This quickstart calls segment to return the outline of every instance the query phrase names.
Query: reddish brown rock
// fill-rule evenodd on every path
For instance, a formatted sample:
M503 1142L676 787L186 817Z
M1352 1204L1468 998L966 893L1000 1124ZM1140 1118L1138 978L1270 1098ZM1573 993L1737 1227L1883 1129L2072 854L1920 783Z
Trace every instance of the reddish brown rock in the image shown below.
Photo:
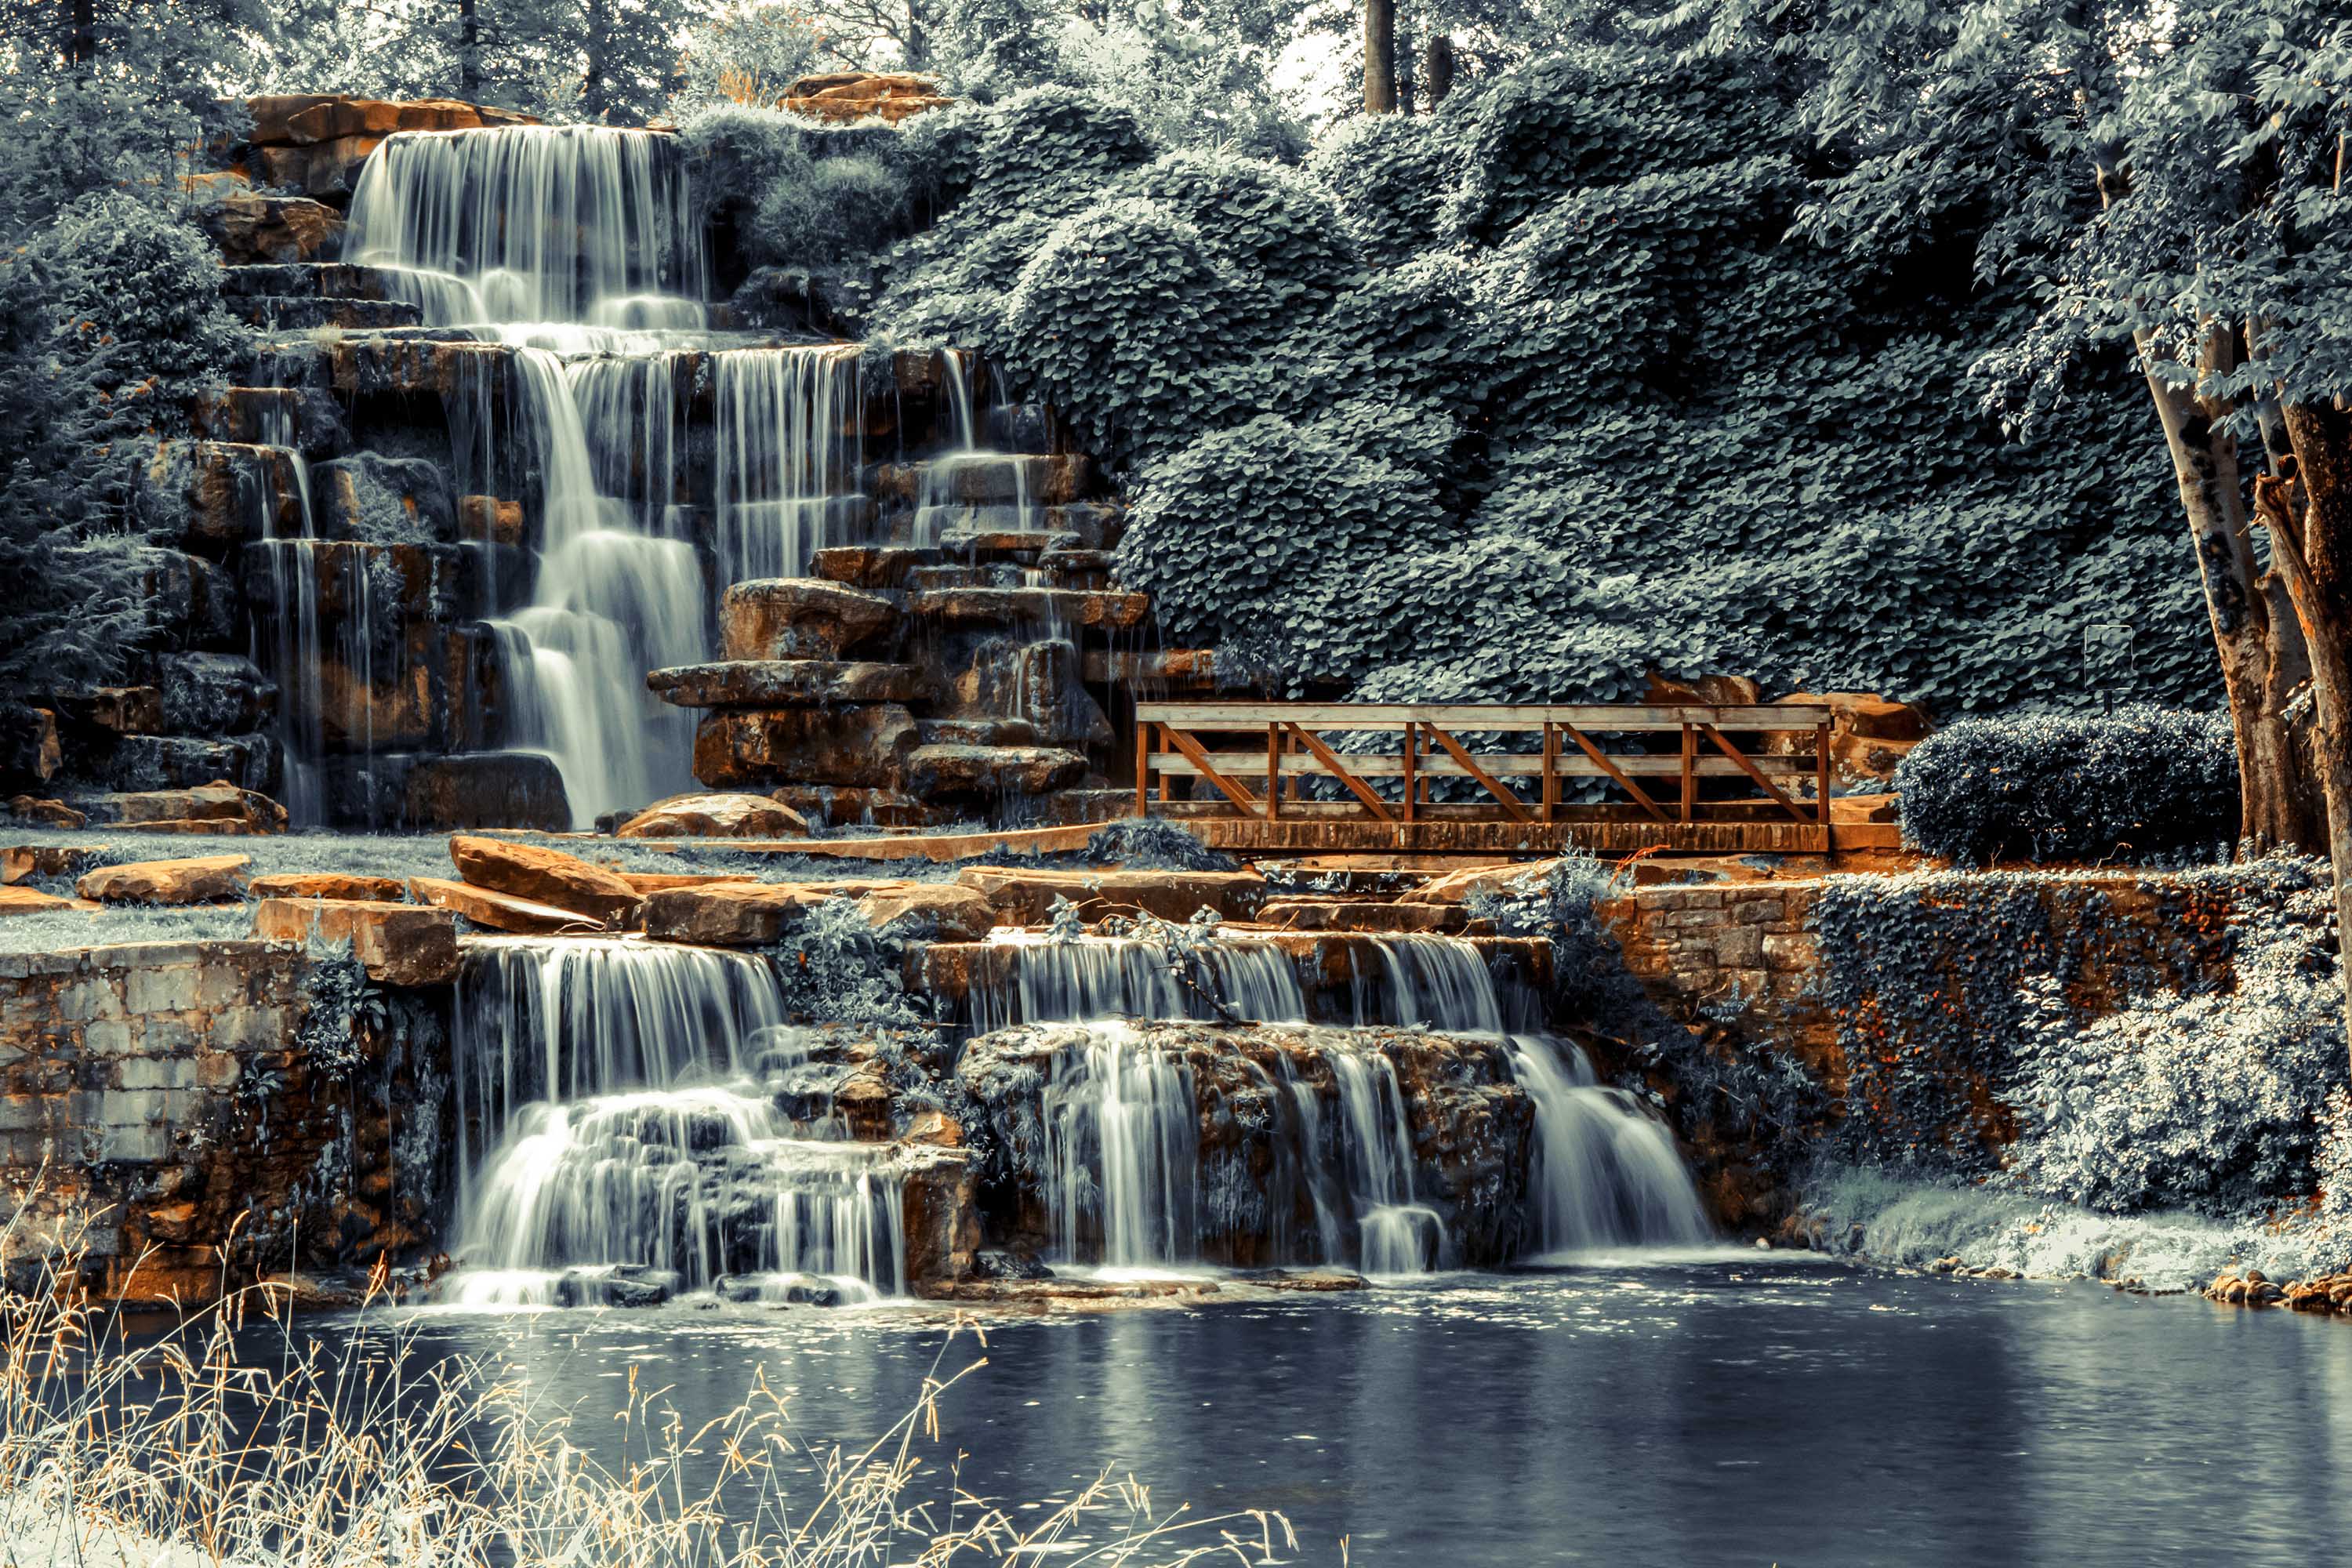
M733 584L723 595L720 613L722 658L727 660L842 660L850 653L893 640L904 616L899 605L883 595L818 579L763 579Z
M86 814L54 799L21 795L9 799L10 815L19 822L30 826L73 829L86 826L88 819Z
M1268 900L1256 913L1255 922L1286 931L1326 931L1402 934L1461 931L1467 923L1466 911L1458 904L1387 902L1368 900Z
M785 708L912 701L926 696L929 685L922 671L914 665L817 659L738 659L651 671L646 678L647 688L669 703L690 708Z
M1004 924L1045 924L1057 896L1077 905L1087 921L1139 910L1173 921L1187 921L1197 910L1207 907L1227 920L1246 920L1255 914L1265 895L1265 883L1255 871L1214 872L1125 870L1100 871L975 867L959 872L957 881L986 895Z
M682 888L698 888L721 883L757 882L758 879L749 873L646 873L625 871L619 873L641 896Z
M941 94L934 79L908 73L846 72L804 77L793 83L778 106L792 113L834 123L848 123L876 118L895 125L914 115L951 104L955 100Z
M323 900L351 902L399 903L404 896L404 886L398 878L332 872L268 873L251 878L247 887L250 897L266 900Z
M918 746L908 754L905 769L906 788L919 796L963 795L994 799L1005 796L1039 795L1080 780L1088 769L1087 758L1081 752L1057 748L1033 746L992 746L942 742Z
M285 807L267 795L240 787L224 779L194 788L121 793L100 796L88 803L91 816L98 820L124 826L205 822L236 824L249 832L267 834L285 831L288 820Z
M459 498L457 504L461 538L471 542L520 547L527 542L527 526L521 502L482 495L469 495Z
M456 979L459 962L456 914L452 910L402 902L275 897L262 900L255 908L253 934L265 940L296 943L348 942L371 979L392 986L419 986L446 984Z
M903 923L906 931L946 942L982 941L998 923L996 907L984 893L958 884L909 882L898 888L871 893L858 902L859 910L877 930Z
M104 842L73 845L16 845L0 850L0 886L16 886L37 877L78 876L89 867L93 857L110 847Z
M44 893L27 887L0 886L0 916L46 912L79 908L93 909L98 906L88 902Z
M706 714L697 730L694 776L717 790L768 785L787 782L893 788L899 784L905 754L919 742L918 725L906 707L888 704L852 709L717 710Z
M755 946L773 943L803 919L807 911L833 895L829 889L802 884L723 883L656 892L646 898L643 912L645 934L656 940L719 946Z
M697 793L669 797L634 816L615 829L615 836L624 838L655 838L686 837L761 838L808 837L809 825L798 813L765 795L730 793Z
M339 250L345 223L332 208L308 197L268 195L249 191L233 190L222 195L216 204L198 210L194 221L220 247L229 265L283 265L329 258Z
M136 862L100 868L83 874L77 882L77 891L84 898L106 902L163 905L185 905L238 900L244 897L249 857L228 855L171 860Z
M408 884L410 895L418 901L452 911L475 923L495 931L525 935L598 934L610 929L603 921L570 910L521 899L458 881L426 878L411 878Z
M547 847L458 834L449 839L449 853L463 879L473 886L520 900L580 914L608 926L622 926L637 906L640 896L619 874Z

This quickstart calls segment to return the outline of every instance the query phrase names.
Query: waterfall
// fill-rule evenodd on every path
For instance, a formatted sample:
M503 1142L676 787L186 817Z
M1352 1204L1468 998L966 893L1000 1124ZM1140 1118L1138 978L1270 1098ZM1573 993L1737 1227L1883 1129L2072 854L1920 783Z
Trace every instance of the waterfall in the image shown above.
M835 514L848 512L862 475L864 412L856 344L740 349L712 355L717 455L718 554L722 583L803 575L814 551L846 540Z
M846 1299L904 1294L903 1188L884 1146L840 1142L789 1120L763 1075L807 1058L801 1034L782 1027L782 994L771 966L751 955L617 939L491 938L470 944L458 978L455 1030L461 1180L457 1275L443 1291L444 1300L479 1305L555 1300L562 1279L631 1268L660 1271L689 1289L729 1277L819 1278Z
M532 323L700 327L708 281L703 243L674 138L645 131L566 125L395 133L367 159L352 203L345 258L383 270L401 296L421 305L426 325Z
M1009 928L992 934L988 973L975 975L968 1005L978 1033L1026 1022L1086 1022L1116 1017L1215 1018L1221 1006L1234 1017L1258 1022L1307 1019L1308 1005L1289 957L1271 942L1223 939L1200 948L1197 970L1179 972L1166 948L1141 939L1087 937L1066 942Z

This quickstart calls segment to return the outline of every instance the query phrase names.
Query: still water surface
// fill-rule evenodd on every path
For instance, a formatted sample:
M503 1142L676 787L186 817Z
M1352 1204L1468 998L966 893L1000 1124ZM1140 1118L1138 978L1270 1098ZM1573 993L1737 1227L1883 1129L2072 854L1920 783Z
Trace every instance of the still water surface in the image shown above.
M2116 1295L2101 1286L1954 1280L1875 1274L1784 1254L1450 1277L1353 1293L989 1321L988 1365L953 1390L943 1409L942 1461L963 1450L963 1486L1006 1503L1063 1495L1108 1467L1150 1483L1157 1506L1280 1510L1298 1531L1300 1563L1358 1563L1511 1565L1632 1562L1689 1564L2323 1563L2352 1561L2352 1323ZM694 1423L740 1399L756 1367L789 1395L803 1432L856 1443L911 1405L944 1340L948 1316L932 1308L699 1311L681 1305L649 1313L420 1314L415 1353L500 1353L551 1399L590 1417L616 1409L632 1366ZM612 1423L583 1418L573 1438L593 1447ZM948 1350L950 1371L981 1352L968 1336Z

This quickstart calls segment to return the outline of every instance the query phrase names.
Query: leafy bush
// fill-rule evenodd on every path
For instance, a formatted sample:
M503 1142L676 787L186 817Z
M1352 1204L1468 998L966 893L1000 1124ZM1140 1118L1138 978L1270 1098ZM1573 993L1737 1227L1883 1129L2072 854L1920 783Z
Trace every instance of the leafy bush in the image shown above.
M679 83L668 108L673 116L689 115L712 105L728 102L765 104L778 102L794 79L811 69L823 39L806 15L782 4L735 0L700 16L686 30L679 57Z
M761 265L828 267L875 252L904 231L909 214L908 194L903 177L873 157L854 156L797 161L772 182L741 233L749 255Z
M694 114L682 124L677 141L692 170L691 185L698 206L706 219L718 213L756 211L771 186L807 163L807 146L803 126L793 117L773 108L722 102Z
M1973 865L2005 857L2038 860L2095 860L2127 853L2141 858L2228 847L2240 820L2233 731L2226 716L2135 708L2106 716L1976 719L1958 722L1925 740L1904 760L1895 775L1906 841L1927 852Z
M1001 219L1029 212L1070 210L1123 171L1149 161L1155 153L1130 109L1085 90L1063 87L1040 87L1013 95L988 115L974 151L971 192Z
M850 899L835 895L812 909L794 930L766 953L778 974L787 1016L798 1023L839 1023L896 1028L921 1027L929 1022L906 991L901 962L903 943L877 931Z
M1240 868L1234 858L1211 848L1180 824L1164 818L1148 817L1118 821L1089 836L1083 858L1090 864L1118 864L1130 868L1204 871L1231 871ZM1057 899L1055 911L1057 925L1064 924L1064 910L1075 921L1075 908Z
M1100 202L1059 223L1020 275L1005 310L1003 361L1016 381L1069 413L1098 457L1117 466L1175 442L1207 421L1221 399L1213 369L1242 353L1250 293L1217 259L1193 226L1154 201L1130 197Z
M2069 1017L2053 979L2031 982L2024 1037L2001 1097L2020 1112L2020 1135L2008 1166L2013 1179L2036 1193L2112 1213L2184 1204L2223 1217L2250 1215L2275 1200L2310 1193L2330 1101L2347 1092L2344 991L2329 939L2332 891L2315 879L2271 899L2242 904L2234 912L2236 988L2225 994L2155 991L2086 1026Z
M1310 312L1328 304L1356 265L1354 251L1331 196L1307 178L1276 163L1206 152L1176 152L1128 174L1118 188L1152 201L1194 226L1219 265L1244 284L1248 293L1243 321L1266 335L1279 334L1288 312Z
M1346 119L1316 147L1307 163L1308 174L1331 194L1357 245L1369 260L1397 262L1438 244L1447 198L1458 174L1460 154L1450 119L1415 115L1365 115Z

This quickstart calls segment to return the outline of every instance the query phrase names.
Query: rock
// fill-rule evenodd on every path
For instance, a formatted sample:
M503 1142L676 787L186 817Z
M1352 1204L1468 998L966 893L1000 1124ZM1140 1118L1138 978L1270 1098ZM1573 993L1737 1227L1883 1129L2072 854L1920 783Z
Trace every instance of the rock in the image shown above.
M697 729L693 769L696 778L713 788L724 790L791 782L895 788L900 784L905 754L914 749L919 734L917 723L904 706L887 704L847 709L718 710L707 713Z
M75 885L81 897L104 902L184 905L239 900L245 896L247 856L226 855L174 860L136 862L100 868L83 874Z
M351 902L401 902L406 890L400 878L335 872L279 872L257 875L248 880L248 896L258 899L326 900Z
M1469 923L1466 912L1459 904L1385 902L1359 900L1321 899L1268 900L1254 917L1257 922L1287 931L1330 931L1402 934L1461 931Z
M480 495L461 496L457 502L459 537L465 541L518 548L528 544L527 522L521 501Z
M330 789L334 819L377 828L437 830L508 827L559 832L571 828L572 816L562 777L551 758L541 753L515 752L355 759L350 768L335 770Z
M281 124L283 140L298 146L358 137L385 137L400 132L437 132L476 129L489 125L538 124L537 118L515 111L485 108L458 100L432 99L397 101L338 96L324 98L272 121L273 130ZM263 144L260 133L261 117L257 113L256 144Z
M903 792L891 788L813 784L785 784L774 789L771 798L797 811L804 819L832 826L920 827L941 826L951 819L951 814L943 808L928 805Z
M842 660L849 652L894 641L904 616L900 606L887 596L818 579L762 579L734 584L724 592L720 610L722 658L726 660Z
M186 648L229 652L242 651L247 643L245 608L236 580L223 566L184 551L150 547L140 550L140 590L146 602L150 619L162 639Z
M729 882L656 892L645 899L642 922L647 937L656 940L719 946L753 946L772 944L831 894L827 889L811 885Z
M194 223L216 243L228 265L290 263L329 258L339 253L345 222L332 208L308 197L272 195L233 190L194 215Z
M278 704L278 688L247 657L221 653L191 652L158 656L154 661L158 671L160 729L184 735L235 733L264 729L275 717Z
M104 842L72 846L43 845L16 845L0 850L0 886L16 886L38 878L79 876L98 855L110 847Z
M697 888L723 883L758 882L759 879L750 873L645 873L624 871L619 873L641 896L682 888Z
M780 107L805 118L843 124L875 118L896 125L910 116L951 104L954 100L941 94L933 79L905 73L849 72L803 77L789 87Z
M1285 1291L1312 1293L1343 1292L1370 1289L1370 1282L1364 1276L1342 1269L1321 1268L1309 1270L1273 1270L1253 1271L1241 1277L1246 1283L1264 1289Z
M870 662L845 662L819 659L739 659L652 671L646 677L647 688L671 704L693 708L784 708L915 701L928 695L928 682L921 669L912 665Z
M449 853L463 879L470 885L517 899L584 915L608 927L623 926L641 901L635 889L617 874L553 848L500 839L457 835L449 839Z
M1643 701L1654 705L1757 706L1762 704L1762 687L1751 678L1730 676L1706 676L1690 679L1669 678L1653 670L1647 677L1647 688Z
M61 700L60 706L79 721L118 734L154 734L165 731L162 690L153 685L145 686L95 688Z
M994 907L1003 924L1035 925L1046 924L1055 898L1067 898L1090 921L1139 910L1177 922L1188 921L1197 910L1207 907L1227 920L1247 920L1255 913L1265 897L1265 883L1255 871L1216 872L1123 870L1108 871L970 867L958 873L957 883L983 892Z
M703 837L756 838L806 837L810 825L796 812L765 795L730 793L698 793L673 796L651 805L618 826L614 836L624 838Z
M409 893L416 900L451 910L475 923L494 931L527 935L597 934L609 929L604 922L571 910L534 902L457 881L414 877L408 882Z
M1835 692L1824 694L1795 693L1780 700L1786 702L1824 703L1831 709L1831 755L1834 778L1848 784L1884 784L1891 779L1897 763L1933 728L1920 709L1868 693ZM1766 733L1764 750L1767 754L1810 755L1817 742L1811 731L1773 731Z
M55 799L21 795L10 798L9 808L12 817L22 824L60 828L78 829L87 825L89 819L86 814Z
M1442 874L1398 896L1399 902L1461 904L1475 894L1500 894L1521 880L1530 879L1539 884L1561 863L1555 858L1496 867L1471 868Z
M316 465L312 469L313 502L321 538L379 543L453 543L459 536L456 509L445 468L425 458L400 458L365 452Z
M341 899L268 897L255 906L253 935L272 942L303 943L314 940L331 943L348 941L371 980L395 987L446 984L456 979L459 963L456 914L450 910L401 902L345 900Z
M942 1111L926 1110L915 1116L898 1141L908 1144L932 1148L961 1149L966 1145L962 1125L954 1118Z
M215 555L263 537L298 538L301 531L301 489L292 451L268 446L189 440L160 442L142 477L134 505L140 523L193 550Z
M1139 626L1150 616L1150 596L1128 592L1031 587L965 587L932 589L913 594L909 606L914 616L949 627L978 629L1058 626L1125 630Z
M995 906L986 895L971 888L947 883L909 883L901 888L869 894L858 902L859 910L877 931L903 923L910 929L899 934L914 934L946 942L983 941L998 923Z
M815 576L853 587L870 590L901 589L914 569L940 563L940 552L932 547L886 545L832 545L814 552L810 558L810 569Z
M586 1269L569 1270L557 1279L552 1294L558 1306L599 1306L642 1308L660 1306L672 1299L681 1281L676 1273L666 1270L622 1268L608 1273Z
M0 886L0 917L20 914L49 912L78 908L96 908L87 902L49 894L27 887Z
M282 753L274 734L255 732L216 739L163 735L133 735L110 738L109 743L89 752L89 773L116 792L150 794L185 791L214 783L263 795L277 784Z
M975 1279L992 1280L1037 1280L1054 1278L1053 1270L1034 1256L1000 1249L988 1249L974 1252L972 1261L972 1273Z
M223 778L193 788L119 793L96 797L87 803L93 820L127 826L210 821L235 824L259 834L284 832L288 822L286 808L264 794L241 787Z
M990 799L1040 795L1084 778L1089 764L1084 753L1056 748L935 743L915 746L906 758L905 788L920 797L971 796Z

